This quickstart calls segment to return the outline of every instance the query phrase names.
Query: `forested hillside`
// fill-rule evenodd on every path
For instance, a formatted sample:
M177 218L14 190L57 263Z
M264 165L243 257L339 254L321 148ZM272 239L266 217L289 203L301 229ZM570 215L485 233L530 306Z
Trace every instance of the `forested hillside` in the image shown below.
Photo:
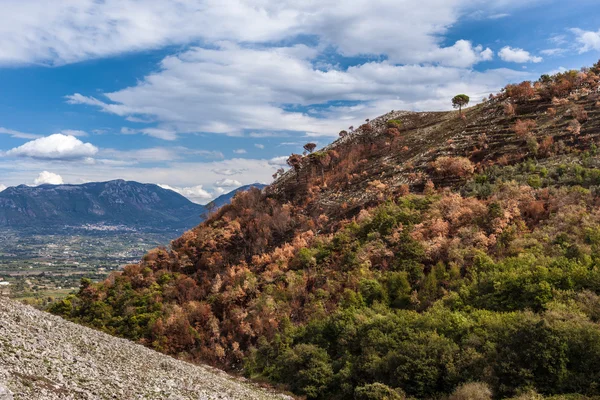
M277 173L276 181L268 188L241 193L207 220L172 243L172 249L158 249L98 285L85 280L78 294L52 306L51 312L186 359L206 362L277 384L309 399L368 399L439 398L464 399L519 398L590 399L600 396L600 161L597 146L600 136L600 63L592 68L541 77L539 81L510 85L477 106L458 112L418 113L393 111L359 127L340 132L340 139L318 152L307 144L305 153L290 156L290 171Z

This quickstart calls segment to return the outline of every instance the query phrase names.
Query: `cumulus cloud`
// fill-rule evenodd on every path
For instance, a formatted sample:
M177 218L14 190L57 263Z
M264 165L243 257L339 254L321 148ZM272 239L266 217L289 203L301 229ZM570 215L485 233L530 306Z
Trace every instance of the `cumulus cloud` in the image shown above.
M311 106L337 100L365 102L372 105L393 99L396 109L449 109L449 100L456 92L465 92L477 97L496 91L510 80L522 78L524 74L509 70L494 70L479 72L468 69L430 65L396 65L387 61L371 62L342 69L319 70L306 56L309 49L303 45L285 47L247 48L231 43L221 43L218 48L193 48L181 54L167 57L162 61L160 70L147 76L136 85L119 91L105 94L106 101L80 94L69 95L68 100L72 103L95 105L103 111L122 116L141 116L160 121L157 129L184 133L205 132L228 134L240 134L246 131L266 133L280 133L273 128L285 127L288 131L299 131L309 135L335 135L340 128L388 110L371 107L368 114L357 112L357 108L324 107L306 112L286 109L286 105ZM339 113L343 110L347 112L338 119L331 118L334 112Z
M227 179L227 178L215 182L214 185L220 187L238 187L243 185L240 181L232 179Z
M513 48L509 46L505 46L500 50L498 54L500 58L504 61L508 62L521 63L538 63L543 61L542 57L532 55L527 51L523 49L519 48Z
M255 147L259 149L263 149L266 147L262 144L254 144Z
M60 175L50 172L46 171L42 171L34 181L34 185L38 186L43 184L60 185L64 183L63 179Z
M600 30L596 31L585 31L579 28L575 28L571 30L576 36L576 40L580 45L579 49L579 53L584 53L593 50L600 51Z
M7 186L6 186L2 184L0 184L0 192L1 192L7 189Z
M59 160L72 160L81 159L94 156L98 152L98 148L89 143L84 143L73 136L69 136L61 134L54 134L49 136L40 138L26 143L21 146L9 150L6 154L10 156L25 157L36 159Z

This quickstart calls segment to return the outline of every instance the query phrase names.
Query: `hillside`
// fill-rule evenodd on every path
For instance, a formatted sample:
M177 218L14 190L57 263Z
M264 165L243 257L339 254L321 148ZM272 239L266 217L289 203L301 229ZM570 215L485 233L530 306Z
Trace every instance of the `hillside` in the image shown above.
M341 134L340 139L321 150L289 158L291 168L266 189L243 192L207 220L172 243L172 250L153 250L138 263L96 285L85 282L78 294L52 306L51 311L168 353L242 372L252 378L270 380L310 399L491 399L514 398L593 399L600 395L600 212L600 156L597 148L600 132L600 63L592 68L541 77L539 81L510 85L481 104L459 112L391 112Z
M60 399L222 399L285 399L290 397L271 393L209 367L192 365L155 352L138 345L72 323L9 300L0 295L0 388L1 400Z
M219 208L230 203L234 196L240 192L248 191L253 188L261 190L268 185L256 183L255 184L251 184L240 187L228 193L222 195L218 197L214 200L207 204L207 208Z

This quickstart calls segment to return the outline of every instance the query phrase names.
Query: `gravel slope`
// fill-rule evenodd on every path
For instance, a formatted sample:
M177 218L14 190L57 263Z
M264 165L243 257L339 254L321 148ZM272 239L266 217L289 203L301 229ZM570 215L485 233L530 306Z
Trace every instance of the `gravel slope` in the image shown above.
M258 400L291 399L287 396L268 392L240 379L231 377L223 372L209 367L195 365L174 359L126 340L120 339L67 321L0 296L0 400L67 399L182 399L208 400L217 399L254 399Z

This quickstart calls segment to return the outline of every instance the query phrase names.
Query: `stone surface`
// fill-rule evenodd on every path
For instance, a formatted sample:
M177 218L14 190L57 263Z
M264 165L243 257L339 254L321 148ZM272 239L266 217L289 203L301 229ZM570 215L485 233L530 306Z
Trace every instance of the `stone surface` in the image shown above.
M195 365L166 356L129 341L117 338L67 321L0 296L0 400L110 399L203 400L221 399L292 400L289 396L274 393L258 387L245 380L232 377L221 371L205 366Z

